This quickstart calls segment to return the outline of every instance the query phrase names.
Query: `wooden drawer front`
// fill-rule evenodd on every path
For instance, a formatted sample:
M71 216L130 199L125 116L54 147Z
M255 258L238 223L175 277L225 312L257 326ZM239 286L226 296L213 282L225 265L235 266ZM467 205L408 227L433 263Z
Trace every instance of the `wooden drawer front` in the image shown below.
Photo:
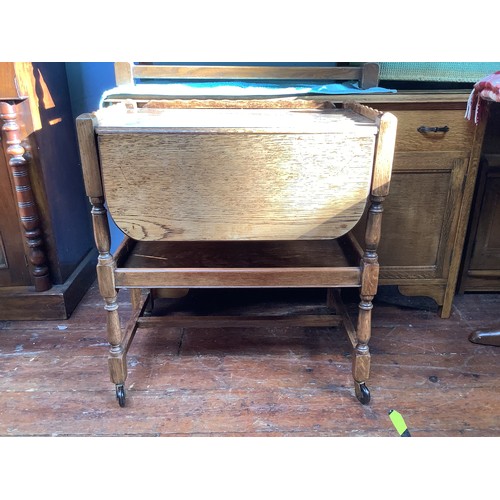
M474 134L474 125L464 118L464 110L406 110L392 112L398 117L398 127L396 143L396 151L458 151L469 152L472 145ZM448 132L420 132L416 129L423 127L449 127Z

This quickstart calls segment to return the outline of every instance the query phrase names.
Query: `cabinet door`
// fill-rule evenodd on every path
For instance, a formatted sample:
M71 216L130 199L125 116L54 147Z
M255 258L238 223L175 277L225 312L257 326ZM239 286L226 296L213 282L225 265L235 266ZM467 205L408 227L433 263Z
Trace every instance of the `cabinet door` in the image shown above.
M463 185L468 163L468 157L442 153L396 153L394 161L394 166L389 195L384 203L384 210L381 239L378 251L381 266L380 275L381 284L395 284L400 285L432 280L435 284L444 283L449 267L460 210ZM363 241L364 219L355 229L358 240Z
M12 190L8 168L4 154L0 150L0 286L4 287L9 286L30 285L31 281L25 257L25 251L19 221L18 215Z

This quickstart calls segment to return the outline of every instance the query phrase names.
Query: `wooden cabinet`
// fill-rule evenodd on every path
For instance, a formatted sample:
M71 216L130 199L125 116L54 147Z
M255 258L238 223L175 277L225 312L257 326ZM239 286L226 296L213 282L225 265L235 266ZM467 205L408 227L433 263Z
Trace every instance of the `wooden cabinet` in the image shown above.
M381 102L369 104L375 108L392 112L398 117L398 129L394 165L390 193L385 203L381 242L379 249L379 257L381 266L380 281L381 285L397 285L402 294L430 296L440 305L440 315L445 318L450 316L456 286L477 172L484 127L475 125L464 118L468 94L445 92L431 94L424 92L414 92L388 96ZM360 225L354 230L360 235L363 229ZM363 101L374 101L366 96Z
M500 291L500 141L500 104L492 103L489 106L489 113L482 150L482 155L468 233L459 290L460 292L477 291Z
M1 129L0 172L0 320L17 319L63 319L68 317L95 278L95 253L87 201L85 197L77 147L75 126L71 110L64 63L0 63L0 125Z

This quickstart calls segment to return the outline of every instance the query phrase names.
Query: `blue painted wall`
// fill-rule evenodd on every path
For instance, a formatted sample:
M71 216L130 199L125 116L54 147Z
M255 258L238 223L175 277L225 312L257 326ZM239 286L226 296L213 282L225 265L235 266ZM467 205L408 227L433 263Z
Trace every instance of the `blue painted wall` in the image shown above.
M101 96L103 92L115 86L114 66L112 62L67 62L66 65L67 78L71 96L71 101L73 112L75 118L82 113L94 111L98 108Z

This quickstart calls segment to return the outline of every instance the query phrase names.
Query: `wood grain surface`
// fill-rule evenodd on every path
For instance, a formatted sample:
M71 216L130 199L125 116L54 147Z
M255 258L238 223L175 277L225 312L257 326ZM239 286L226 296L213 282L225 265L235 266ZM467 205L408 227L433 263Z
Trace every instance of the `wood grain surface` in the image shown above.
M343 234L353 227L363 213L371 178L371 158L373 154L373 139L348 143L341 137L324 135L155 135L116 134L100 136L99 141L104 184L109 208L115 222L127 234L137 240L208 240L329 238Z

